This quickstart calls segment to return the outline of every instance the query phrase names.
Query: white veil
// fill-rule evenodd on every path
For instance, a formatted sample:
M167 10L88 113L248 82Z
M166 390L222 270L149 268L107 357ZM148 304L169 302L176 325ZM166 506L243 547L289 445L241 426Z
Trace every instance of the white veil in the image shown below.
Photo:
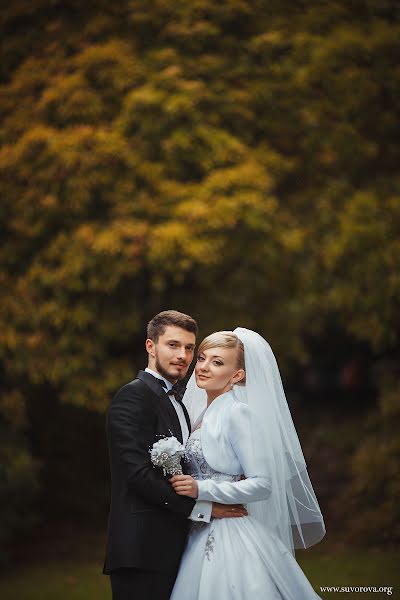
M319 542L326 533L323 518L307 472L307 467L286 399L277 363L271 348L264 338L253 331L239 327L233 331L243 343L246 373L246 385L235 385L233 391L238 400L248 405L250 409L249 438L253 444L253 451L258 463L262 463L262 474L271 479L272 493L267 500L251 503L247 507L249 514L274 531L286 546L293 552L295 548L306 548ZM206 407L206 392L197 387L194 372L190 379L183 399L193 423Z

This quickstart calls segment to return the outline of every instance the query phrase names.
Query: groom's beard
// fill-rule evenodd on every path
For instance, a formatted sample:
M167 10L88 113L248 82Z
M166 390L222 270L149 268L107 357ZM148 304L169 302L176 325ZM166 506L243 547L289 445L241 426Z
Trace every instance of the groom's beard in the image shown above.
M178 374L173 374L166 370L161 364L158 358L157 353L155 359L156 357L155 363L157 372L163 377L172 383L179 381L184 379L187 373L187 368L185 371Z

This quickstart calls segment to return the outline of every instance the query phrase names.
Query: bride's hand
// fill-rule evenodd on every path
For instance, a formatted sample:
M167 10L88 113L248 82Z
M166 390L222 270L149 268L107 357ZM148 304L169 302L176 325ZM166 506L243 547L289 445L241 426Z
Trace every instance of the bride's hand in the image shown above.
M175 492L179 495L184 495L196 499L198 496L198 486L197 481L193 479L190 475L174 475L170 480Z

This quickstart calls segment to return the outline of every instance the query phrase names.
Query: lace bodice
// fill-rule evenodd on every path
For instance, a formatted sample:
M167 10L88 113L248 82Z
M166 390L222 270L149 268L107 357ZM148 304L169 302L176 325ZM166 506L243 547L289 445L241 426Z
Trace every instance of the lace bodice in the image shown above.
M232 482L240 480L240 475L231 475L218 472L211 468L206 461L203 454L201 443L201 428L194 431L190 436L187 442L185 459L187 472L196 480L200 480L211 479L215 481L228 481Z

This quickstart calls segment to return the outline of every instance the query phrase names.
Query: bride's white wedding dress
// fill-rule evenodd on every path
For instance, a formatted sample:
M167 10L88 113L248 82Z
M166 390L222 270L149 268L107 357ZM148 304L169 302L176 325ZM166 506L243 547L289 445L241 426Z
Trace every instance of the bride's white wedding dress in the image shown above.
M315 600L319 598L291 553L275 534L251 516L238 518L213 519L209 524L201 523L193 523L171 598L176 600ZM230 475L219 472L210 467L204 457L201 440L201 429L199 428L191 434L186 447L186 459L188 463L188 471L196 480L204 482L200 486L202 498L212 501L234 503L257 501L266 493L265 481L257 482L257 478L241 481L241 475Z

